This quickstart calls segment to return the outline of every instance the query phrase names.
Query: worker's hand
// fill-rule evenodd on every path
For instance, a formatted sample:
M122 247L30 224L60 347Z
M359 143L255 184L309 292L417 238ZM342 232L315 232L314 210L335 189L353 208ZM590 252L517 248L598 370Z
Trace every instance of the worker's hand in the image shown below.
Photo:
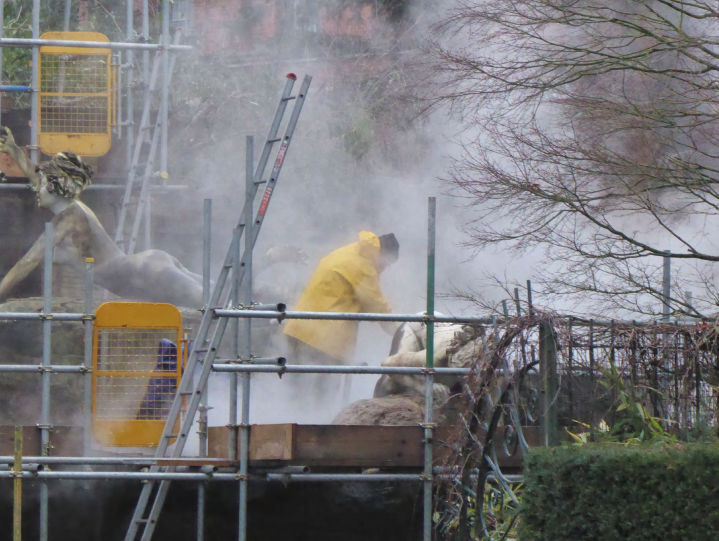
M0 152L10 152L17 147L15 142L14 137L10 129L4 126L0 126Z
M440 326L435 328L434 341L434 364L441 366L447 366L447 357L457 349L457 340L459 332L456 326Z

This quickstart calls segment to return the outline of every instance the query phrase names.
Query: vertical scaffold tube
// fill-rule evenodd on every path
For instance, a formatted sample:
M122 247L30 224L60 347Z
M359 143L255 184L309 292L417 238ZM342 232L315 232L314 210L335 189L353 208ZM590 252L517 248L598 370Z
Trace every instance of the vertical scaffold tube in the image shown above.
M14 479L13 502L13 541L22 541L22 465L23 443L23 430L22 426L15 426L14 435L14 452L13 473Z
M229 429L228 450L228 457L232 460L237 460L237 444L239 440L238 433L238 390L239 378L237 373L230 374L229 393L229 414L228 425ZM231 290L230 299L233 306L238 306L239 302L239 287L241 271L242 231L241 227L234 228L232 250L233 248L232 261ZM232 337L232 348L233 354L236 360L240 358L239 345L239 321L231 321Z
M162 81L161 108L160 112L161 116L160 164L160 170L163 175L163 182L167 180L168 158L168 124L169 102L170 68L170 53L169 49L170 41L170 0L163 0L162 19L162 43L164 46L162 53Z
M31 102L31 136L30 157L33 162L38 163L38 138L39 106L38 93L40 89L39 74L39 46L33 46L32 51L32 64L31 87L32 91ZM32 19L32 39L39 39L40 33L40 0L33 0Z
M206 198L203 202L203 303L205 310L209 309L209 301L211 285L211 234L212 212L212 199ZM206 457L208 453L208 435L207 431L208 419L207 384L202 390L198 413L199 456ZM201 482L198 486L197 511L197 541L204 541L206 496L206 484Z
M666 322L670 322L671 306L671 252L667 250L663 258L663 269L662 292L662 321Z
M63 29L65 32L69 32L70 28L70 23L71 15L70 17L71 7L71 0L65 0L64 10L64 14Z
M244 238L245 264L244 278L241 285L241 298L246 307L251 305L253 261L252 255L253 220L254 170L253 158L254 150L254 139L249 135L246 139L246 176L244 219L246 229ZM238 537L239 541L245 541L247 537L247 507L248 485L247 479L248 469L250 396L250 374L244 372L241 376L242 390L242 399L240 433L240 474L239 497L239 524ZM243 360L251 359L251 318L247 318L242 322L241 343L240 353Z
M0 0L0 21L4 21L4 14L5 0ZM4 48L0 47L0 73L2 73L3 65L3 58ZM0 23L0 39L4 38L4 25ZM2 106L1 108L2 98L2 93L0 93L0 118L1 114ZM0 125L2 125L1 118L0 119Z
M134 173L133 151L135 144L134 105L134 97L133 93L134 81L134 52L130 49L121 52L121 58L120 69L126 69L125 78L126 83L125 108L127 119L120 119L120 124L125 123L127 127L126 132L127 137L125 141L126 161L129 165L128 176ZM135 41L134 32L133 21L134 0L126 0L126 25L125 34L128 42ZM146 85L150 77L145 76L143 81ZM120 94L122 89L118 88L117 90ZM117 99L122 99L121 93ZM115 241L119 240L116 235Z
M203 202L203 290L203 305L207 305L209 301L211 286L211 246L212 224L212 199L206 198Z
M209 307L211 291L211 258L212 244L211 240L212 236L212 199L206 198L203 203L203 272L202 276L203 282L203 305L206 311ZM208 449L207 418L208 407L207 394L207 385L202 390L199 408L199 455L203 457L207 456Z
M40 424L41 456L48 456L50 447L50 390L51 340L52 288L53 260L54 230L52 222L46 222L44 236L44 261L43 294L42 348L42 365L43 369L41 377L42 392L41 403L41 419ZM48 541L48 489L46 481L42 481L40 488L40 541Z
M149 42L150 38L149 29L149 0L143 0L142 5L142 35L145 42ZM143 80L146 81L149 79L150 68L149 66L150 62L149 51L146 49L143 53Z
M94 301L93 289L94 289L94 258L85 258L85 281L84 316L83 320L84 332L84 357L83 361L86 371L84 375L84 421L83 444L85 456L89 456L91 445L92 395L92 341L93 335L92 316Z
M423 541L432 541L432 494L433 490L432 473L432 462L433 418L432 414L433 406L433 371L434 365L433 361L434 349L434 323L431 319L434 315L435 259L435 236L436 198L431 196L428 200L428 232L427 255L427 308L426 312L429 317L426 327L426 362L425 387L424 466L423 478L424 490L423 523Z

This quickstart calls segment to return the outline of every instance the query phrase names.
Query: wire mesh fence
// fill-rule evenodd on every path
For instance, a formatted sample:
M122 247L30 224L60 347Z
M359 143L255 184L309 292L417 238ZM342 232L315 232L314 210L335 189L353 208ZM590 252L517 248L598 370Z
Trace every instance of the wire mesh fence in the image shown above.
M176 339L177 331L173 329L124 329L104 328L98 330L95 405L95 417L99 419L165 419L176 391L179 378Z
M576 420L591 424L616 415L622 393L628 393L653 416L660 420L666 429L673 432L683 432L703 426L715 426L717 402L716 381L717 355L715 340L716 331L713 326L702 324L607 322L581 321L568 318L554 321L559 346L560 410L563 424L567 425Z

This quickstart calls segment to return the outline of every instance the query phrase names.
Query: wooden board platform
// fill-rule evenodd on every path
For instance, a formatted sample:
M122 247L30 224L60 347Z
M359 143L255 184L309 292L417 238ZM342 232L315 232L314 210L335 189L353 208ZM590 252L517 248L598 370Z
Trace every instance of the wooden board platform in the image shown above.
M51 456L83 456L83 428L76 426L54 426L50 433ZM23 440L23 456L41 456L40 430L35 426L22 426ZM0 455L9 456L14 454L14 426L0 426Z
M288 423L284 424L252 425L250 431L249 460L252 465L294 465L336 467L422 467L424 459L424 432L420 426L322 425L303 425ZM208 427L209 457L229 458L230 432L227 427ZM447 448L443 443L448 432L447 428L441 427L435 431L434 455L440 461ZM521 455L515 453L498 457L501 465L511 467L521 467ZM536 427L524 427L524 435L530 445L540 445L541 435ZM238 453L240 447L235 443Z

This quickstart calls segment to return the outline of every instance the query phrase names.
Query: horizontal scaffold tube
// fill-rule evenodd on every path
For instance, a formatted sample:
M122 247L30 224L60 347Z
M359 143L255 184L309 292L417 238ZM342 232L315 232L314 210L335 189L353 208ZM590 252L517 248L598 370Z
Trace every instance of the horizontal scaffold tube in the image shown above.
M38 365L0 364L0 372L36 372L41 373L47 371L47 372L66 373L82 373L91 372L91 369L83 365L50 365L48 366Z
M346 366L334 365L282 365L270 364L266 365L248 364L226 364L214 363L212 369L217 372L244 372L281 373L325 373L348 374L402 374L407 375L427 373L428 369L421 367L394 367L350 365ZM438 367L430 370L437 374L466 375L470 373L470 368L446 368Z
M460 323L491 324L495 322L492 318L482 317L454 316L429 316L421 314L402 314L368 313L324 312L320 312L253 310L213 309L213 313L217 317L242 318L281 319L303 319L336 320L374 321L413 322Z
M88 457L76 456L22 456L22 464L75 465L98 465L151 466L155 465L170 466L187 466L190 462L196 467L203 467L207 466L216 467L227 465L229 461L225 459L183 457L179 458L155 457L143 457L139 456L131 457L101 456ZM10 455L0 456L0 465L9 465L14 464L14 456Z
M237 473L211 472L204 473L198 472L150 472L78 471L22 471L21 476L26 479L59 480L135 480L142 481L146 480L211 481L240 481L241 477ZM416 482L421 481L423 477L421 474L365 474L285 473L269 473L264 476L258 476L258 478L264 477L267 481L296 482L333 482L337 481L354 482L385 482L389 481ZM19 474L11 470L0 471L0 478L14 478Z
M109 190L124 190L126 186L118 184L92 184L83 189L83 193L86 191ZM10 191L11 190L32 191L32 186L27 183L0 183L0 191L6 190ZM176 190L187 190L187 186L179 185L159 185L146 188L153 192L164 192Z
M144 481L149 480L206 481L239 481L237 473L197 472L127 472L105 471L41 471L22 471L22 477L26 479L59 480L105 480L120 479ZM16 477L16 473L11 470L0 471L0 478Z
M337 481L358 482L381 482L390 481L417 482L422 481L424 476L421 474L346 474L339 473L335 474L319 473L268 473L265 478L269 481L292 482L333 482Z
M85 319L94 319L94 315L90 314L89 315L74 313L49 313L49 314L34 312L0 312L0 320L42 320L49 319L61 321L81 321Z
M188 45L171 45L165 46L160 44L146 43L118 42L97 42L93 41L61 40L33 39L26 38L0 38L0 47L18 47L51 46L70 47L93 48L107 48L115 50L127 49L138 50L144 50L167 49L175 51L185 51L192 50L192 46Z

